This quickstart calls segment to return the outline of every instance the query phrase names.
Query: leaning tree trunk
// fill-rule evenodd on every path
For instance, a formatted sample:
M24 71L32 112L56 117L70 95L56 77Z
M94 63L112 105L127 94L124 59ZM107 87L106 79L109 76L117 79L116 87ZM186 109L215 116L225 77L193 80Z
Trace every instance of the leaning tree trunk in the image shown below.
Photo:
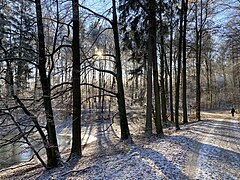
M26 107L22 102L19 97L15 94L14 90L14 86L13 75L12 69L9 61L6 61L7 67L10 71L8 71L8 82L10 86L10 88L11 94L14 99L18 104L26 115L29 116L32 121L33 122L41 137L45 147L48 147L49 145L47 141L47 138L44 133L40 125L37 120L37 119ZM30 141L29 141L28 137L25 136L24 133L19 125L15 120L13 116L9 113L10 114L6 113L7 114L10 116L17 128L25 141L41 163L46 169L48 168L47 164L44 161L40 155L38 151L36 151L34 147Z
M35 0L36 9L37 17L38 37L39 44L38 49L39 47L39 72L41 84L42 85L43 97L45 111L47 123L46 127L48 135L49 147L46 147L47 157L47 163L48 167L53 167L57 166L61 159L58 147L54 120L52 107L51 100L50 79L50 73L47 77L46 66L45 45L44 38L44 34L42 18L42 13L41 4L40 0Z
M126 140L130 138L130 134L128 124L126 113L125 100L123 84L122 77L122 71L121 58L119 40L117 18L116 8L116 4L115 0L112 0L113 8L113 18L112 25L114 36L115 50L116 56L116 60L117 76L116 74L117 87L118 93L117 94L118 106L120 119L121 137L122 140Z

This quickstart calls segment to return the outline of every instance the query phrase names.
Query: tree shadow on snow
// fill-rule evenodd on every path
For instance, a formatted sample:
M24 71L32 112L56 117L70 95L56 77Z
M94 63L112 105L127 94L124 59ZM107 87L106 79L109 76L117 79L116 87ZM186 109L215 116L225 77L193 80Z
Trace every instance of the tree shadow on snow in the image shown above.
M212 159L213 158L218 161L221 165L228 163L235 162L239 164L240 164L240 153L230 150L226 149L216 146L199 142L193 139L183 136L169 136L171 137L166 137L165 140L178 145L180 146L184 149L186 153L193 153L199 155L202 153L203 156L204 154L204 157ZM230 164L229 164L230 166L232 165Z
M213 120L215 121L209 120L211 121L205 121L204 124L200 125L202 126L202 125L204 126L216 128L221 128L219 129L230 131L228 130L234 131L238 133L240 133L240 122L229 122L225 120L226 121Z
M156 168L160 171L169 179L189 179L174 162L169 160L162 154L154 150L150 149L142 149L141 152L141 157L145 159L146 160L145 163L149 166L154 166L149 164L149 162L155 163L154 164L155 168ZM160 177L161 179L163 178L161 177Z
M99 151L103 151L107 148L109 147L113 147L115 144L115 142L113 142L113 139L120 139L116 133L110 121L111 120L103 120L97 124L97 136L96 134L97 141L96 139L97 145L96 150Z
M196 129L193 131L195 131L194 133L199 135L200 136L208 135L209 137L209 138L220 141L221 142L230 143L240 145L240 143L237 139L236 141L237 137L228 135L227 134L225 135L219 134L221 133L211 132L206 131L203 129ZM226 139L227 138L229 139Z
M240 123L221 121L217 121L217 124L215 120L213 121L206 121L198 127L195 127L193 133L205 136L209 135L209 138L218 139L216 140L222 141L228 143L236 144L240 145L240 142L236 140L240 137L240 128L238 128L239 124ZM209 127L210 128L214 129L214 131L209 131Z

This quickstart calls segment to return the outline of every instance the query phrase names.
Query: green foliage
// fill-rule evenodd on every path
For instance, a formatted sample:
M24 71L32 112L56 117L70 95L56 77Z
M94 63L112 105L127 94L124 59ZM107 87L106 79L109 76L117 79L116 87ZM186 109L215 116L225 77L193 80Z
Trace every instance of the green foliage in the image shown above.
M22 91L27 85L27 81L30 77L31 69L28 63L21 59L28 59L34 61L37 59L33 47L36 47L35 28L33 25L35 21L31 14L32 10L32 3L18 0L16 1L10 1L6 4L0 3L1 8L0 17L0 38L1 46L6 50L8 58L19 58L19 60L11 62L11 64L15 69L14 74L18 91Z

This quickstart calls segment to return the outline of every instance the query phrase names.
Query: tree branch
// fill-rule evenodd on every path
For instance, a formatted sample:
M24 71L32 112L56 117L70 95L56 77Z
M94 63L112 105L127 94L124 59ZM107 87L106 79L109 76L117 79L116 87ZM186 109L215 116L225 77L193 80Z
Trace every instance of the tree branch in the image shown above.
M114 76L115 78L117 75L117 74L110 70L101 69L94 66L93 65L93 64L89 62L89 66L95 70L100 71L98 72L103 72L108 73Z
M38 67L40 66L36 63L30 60L22 58L14 57L10 57L8 58L4 58L0 59L0 62L7 61L24 61L29 63L37 67Z
M112 21L108 18L98 13L97 13L94 11L86 7L79 4L79 8L80 7L90 12L96 16L103 19L107 21L112 25Z
M25 135L21 128L20 128L18 124L12 115L13 114L7 113L6 112L3 114L10 116L12 120L16 126L20 133L20 136L23 137L26 142L32 150L39 160L44 167L47 168L47 165L46 164L38 153L29 141L25 136Z
M93 87L101 90L107 92L116 96L119 94L114 92L113 92L109 90L107 90L103 88L99 87L89 83L82 83L79 85L83 85L92 86Z

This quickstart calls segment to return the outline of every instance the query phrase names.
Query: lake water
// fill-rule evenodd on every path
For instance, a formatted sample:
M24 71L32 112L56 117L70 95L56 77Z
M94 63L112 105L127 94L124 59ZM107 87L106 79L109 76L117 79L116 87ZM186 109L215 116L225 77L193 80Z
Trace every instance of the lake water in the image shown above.
M14 143L0 148L0 169L6 168L12 166L12 165L16 165L20 163L28 161L32 158L34 154L33 152L26 143ZM71 143L71 136L70 136L66 134L64 135L58 135L58 140L60 151L65 148L70 147ZM41 154L45 154L45 150L43 149L38 153ZM42 146L36 145L35 144L35 148L38 149ZM36 159L35 155L34 158L35 159Z
M6 168L12 166L12 165L16 165L20 163L25 162L30 160L34 154L31 149L30 149L26 143L15 143L4 147L0 149L0 169ZM70 148L71 146L71 140L72 138L71 133L71 129L69 128L63 128L59 134L57 136L59 147L60 152L64 150L66 148ZM81 128L82 132L82 145L87 144L97 140L97 138L93 135L90 134L93 133L90 128L83 127ZM45 150L43 148L39 153L40 155L45 154ZM36 150L43 146L42 144L40 145L35 145ZM36 160L38 159L34 156Z

